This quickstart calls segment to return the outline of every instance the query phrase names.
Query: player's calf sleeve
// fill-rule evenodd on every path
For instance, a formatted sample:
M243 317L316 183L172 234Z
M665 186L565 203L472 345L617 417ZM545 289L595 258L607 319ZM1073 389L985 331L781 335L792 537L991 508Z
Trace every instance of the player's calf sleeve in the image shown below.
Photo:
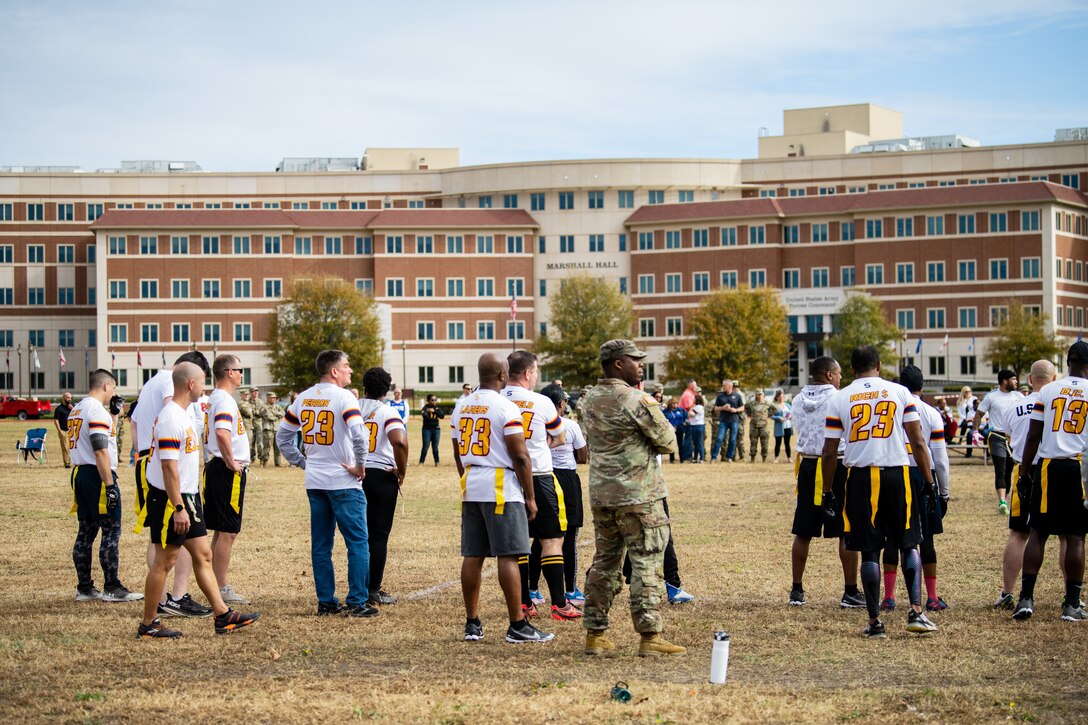
M860 577L865 595L867 611L871 619L876 618L879 614L880 590L880 567L877 552L865 552L860 567Z
M921 581L922 577L920 556L916 547L902 550L902 567L904 579L911 605L921 605Z
M521 598L523 606L532 606L529 590L529 555L524 555L519 557L518 562L521 584Z
M936 553L933 539L931 537L924 540L920 546L921 563L924 565L937 563L937 555Z
M572 527L567 530L564 538L563 549L565 584L566 586L565 591L573 592L576 588L577 570L577 545L578 529Z
M541 545L539 540L534 540L532 544L528 562L528 589L535 590L539 589L539 582L541 570Z
M552 605L562 608L566 606L566 600L564 586L564 562L562 554L554 556L546 556L541 558L541 571L548 585Z

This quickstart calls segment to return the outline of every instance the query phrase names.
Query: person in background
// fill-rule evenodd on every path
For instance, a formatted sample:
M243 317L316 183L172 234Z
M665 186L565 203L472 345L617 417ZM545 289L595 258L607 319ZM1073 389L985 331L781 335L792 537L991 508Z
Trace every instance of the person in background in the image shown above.
M694 403L688 413L688 431L692 446L691 463L705 463L705 399L701 393L697 393L694 398Z
M687 413L678 405L678 401L674 396L667 399L665 410L663 412L666 418L673 427L678 441L682 441L686 425ZM669 457L669 463L675 463L676 454L670 452ZM682 462L684 462L683 449L682 446L680 456Z
M422 428L422 446L420 454L419 465L425 463L429 447L431 449L435 467L439 464L439 452L440 422L444 417L444 412L437 406L435 394L427 395L426 404L421 408Z
M58 432L58 438L60 442L63 463L65 468L71 468L71 461L68 447L67 432L67 421L72 409L72 394L67 391L63 393L61 401L54 410L54 422Z
M786 401L783 390L779 389L775 393L773 404L775 409L774 418L774 433L775 439L774 462L778 464L781 447L784 441L786 462L791 462L791 441L793 425L791 404Z
M400 388L394 387L393 392L393 400L387 403L397 411L401 418L403 423L407 426L410 415L407 401L403 399L403 393Z

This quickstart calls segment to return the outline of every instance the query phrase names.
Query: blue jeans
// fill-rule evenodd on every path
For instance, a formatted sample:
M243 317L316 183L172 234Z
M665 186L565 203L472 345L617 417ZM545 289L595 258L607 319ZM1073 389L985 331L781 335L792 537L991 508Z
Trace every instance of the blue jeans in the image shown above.
M677 428L677 434L679 453L681 462L684 462L692 458L692 446L690 424L684 423Z
M428 447L430 447L433 453L434 463L439 463L439 442L441 430L437 428L433 429L422 428L422 446L419 463L424 463L427 457Z
M731 421L727 422L723 422L719 425L717 436L712 447L711 460L717 459L728 430L729 436L729 440L726 451L726 458L731 461L735 455L739 425L739 421L735 418Z
M346 603L350 606L361 606L366 604L368 597L369 565L369 552L365 496L361 488L327 490L307 489L310 508L311 540L311 557L316 594L320 603L338 603L335 593L336 580L332 557L335 528L339 527L347 551L348 565L348 592Z
M705 454L705 424L701 425L688 424L687 430L686 441L688 441L692 451L691 459L697 461L704 461L706 457Z

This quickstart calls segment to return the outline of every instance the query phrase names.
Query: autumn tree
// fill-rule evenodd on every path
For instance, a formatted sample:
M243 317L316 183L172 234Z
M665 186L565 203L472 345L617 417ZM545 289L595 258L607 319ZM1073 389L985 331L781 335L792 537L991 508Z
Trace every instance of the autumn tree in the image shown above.
M288 390L301 391L316 382L315 358L325 349L340 349L347 353L351 364L361 379L361 372L381 363L384 343L380 334L380 325L373 298L358 291L346 281L338 278L297 280L291 285L288 294L272 314L268 344L270 351L269 372L283 393Z
M894 344L901 339L902 334L897 326L888 319L878 301L868 294L860 293L850 295L838 313L838 321L835 331L826 342L831 354L840 364L843 370L844 381L851 381L853 376L850 366L851 352L859 346L872 345L880 354L882 371L887 376L895 376L899 357Z
M614 282L582 274L566 278L558 291L549 297L551 314L547 333L537 337L534 347L550 377L562 378L568 389L576 389L595 382L601 375L599 360L599 346L610 339L631 337L634 313L629 299L621 293Z
M791 339L787 322L787 309L776 292L769 288L750 289L742 287L734 289L721 289L705 297L685 320L685 338L672 340L664 362L666 382L682 383L694 379L717 387L721 380L729 378L742 378L746 387L757 388L772 385L785 377Z
M997 326L990 339L985 357L988 362L1011 369L1019 375L1029 369L1032 363L1039 359L1060 360L1065 351L1065 341L1053 332L1047 330L1048 315L1044 312L1037 313L1024 307L1023 302L1018 299L1009 299L1002 303L1008 307L1007 317Z

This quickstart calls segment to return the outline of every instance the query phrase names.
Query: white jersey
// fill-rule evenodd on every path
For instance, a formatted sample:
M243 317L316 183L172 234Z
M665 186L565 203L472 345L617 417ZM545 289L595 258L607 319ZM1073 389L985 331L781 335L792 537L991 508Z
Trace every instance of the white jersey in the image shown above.
M565 442L561 445L551 449L553 465L555 469L576 469L577 465L573 451L584 449L587 444L584 436L578 423L568 418L562 418L562 429L565 433Z
M1018 463L1022 463L1030 420L1030 416L1034 408L1035 403L1039 401L1039 392L1037 391L1026 396L1006 411L1004 421L1004 428L1008 433L1012 447L1012 457Z
M217 387L208 398L206 410L203 417L204 432L203 439L206 453L209 459L213 457L223 458L216 431L225 430L230 433L232 455L235 461L243 466L250 464L250 448L247 434L240 413L238 405L233 395Z
M111 436L113 428L112 417L100 401L92 397L87 397L81 401L71 410L68 421L67 442L73 466L96 465L95 452L91 442L91 435Z
M914 398L924 439L928 442L928 447L931 453L931 464L933 460L932 452L937 449L946 449L946 444L944 433L943 420L939 412L933 407L926 403L916 396ZM909 466L914 467L918 466L908 441L907 447Z
M525 502L505 440L506 435L519 432L524 435L521 410L501 394L493 390L480 388L465 398L451 416L451 435L458 448L458 454L465 471L461 479L462 500L472 502L495 502L499 507L505 502Z
M190 413L172 400L163 407L153 425L152 451L151 458L147 465L147 477L149 485L165 491L162 469L162 460L177 460L180 483L180 492L184 494L197 494L199 490L199 473L202 448Z
M1024 396L1017 390L1006 392L995 390L987 394L979 405L978 411L988 415L991 430L1005 434L1009 431L1005 428L1005 417L1009 408L1014 407Z
M552 472L553 467L552 454L548 444L548 436L559 436L562 424L558 412L551 400L540 394L519 386L508 385L501 393L520 409L526 445L532 462L533 475L546 474Z
M1085 422L1088 417L1088 379L1069 376L1043 386L1029 419L1041 421L1043 425L1042 438L1038 450L1038 459L1077 458L1085 448L1087 434Z
M370 410L363 413L363 421L368 434L368 455L366 464L368 468L377 468L393 472L396 468L393 447L388 436L388 432L398 430L406 433L406 427L397 410L379 401L365 400L362 407L364 411Z
M173 396L172 369L163 369L158 372L143 386L138 397L133 422L136 426L137 446L138 451L148 450L151 446L154 422L167 399Z
M305 485L306 489L335 490L361 487L361 481L344 468L343 464L350 466L365 465L365 461L355 461L351 429L364 425L357 400L349 391L332 383L318 383L300 394L287 409L281 425L293 431L301 430L303 446L306 458Z
M905 423L919 421L915 399L905 387L878 377L858 378L847 387L833 394L828 401L825 437L831 439L845 439L844 464L849 468L877 466L882 467L908 465Z
M800 455L814 456L822 455L825 438L826 408L828 400L838 390L831 384L808 384L794 398L792 414L797 432L795 447ZM839 441L838 454L842 455L845 442L841 437Z
M115 471L118 465L119 455L117 439L117 428L116 419L111 413L111 427L108 447L111 469Z

